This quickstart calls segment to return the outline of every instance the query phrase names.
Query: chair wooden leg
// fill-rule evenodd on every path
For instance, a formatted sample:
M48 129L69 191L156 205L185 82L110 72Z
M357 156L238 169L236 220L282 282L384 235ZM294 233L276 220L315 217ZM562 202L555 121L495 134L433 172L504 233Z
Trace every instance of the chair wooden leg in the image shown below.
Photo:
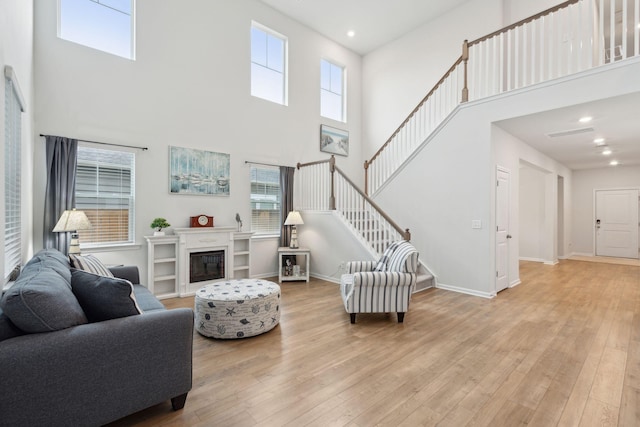
M184 393L184 394L171 398L172 407L174 411L176 411L184 408L187 396L188 393Z
M351 324L355 324L356 322L356 313L350 313L350 322Z
M403 323L405 313L403 312L398 312L397 315L398 319L398 323Z

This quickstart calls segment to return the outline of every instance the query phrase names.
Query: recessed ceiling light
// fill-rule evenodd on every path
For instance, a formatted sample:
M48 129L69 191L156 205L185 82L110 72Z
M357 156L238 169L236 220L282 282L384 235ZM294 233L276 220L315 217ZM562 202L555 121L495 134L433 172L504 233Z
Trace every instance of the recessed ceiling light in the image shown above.
M612 152L610 148L605 148L602 152L603 155L607 156L612 154Z
M579 119L580 124L581 123L586 123L590 122L593 118L589 116L586 116Z
M355 35L355 31L351 30L350 29L347 33L347 36L350 37L354 37Z
M598 145L602 145L605 141L605 139L600 137L601 138L597 138L593 140L594 143Z
M609 164L612 166L616 166L620 163L616 160L612 160Z

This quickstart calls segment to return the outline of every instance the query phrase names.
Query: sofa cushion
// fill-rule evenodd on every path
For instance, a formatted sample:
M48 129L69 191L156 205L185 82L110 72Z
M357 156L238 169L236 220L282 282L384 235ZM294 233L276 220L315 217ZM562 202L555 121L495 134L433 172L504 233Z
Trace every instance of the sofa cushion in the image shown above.
M51 269L64 278L67 283L70 283L71 277L69 259L59 251L55 249L50 248L41 250L34 255L25 265L21 274L28 272L37 266L43 266Z
M49 332L87 323L87 318L71 290L70 284L54 269L46 267L47 262L37 262L25 267L21 275L14 285L5 292L0 303L1 308L15 326L28 333Z
M0 341L12 338L18 336L25 334L12 323L8 317L0 309Z
M82 255L70 254L69 257L72 267L77 269L82 270L95 274L108 277L115 277L112 273L99 259L92 255Z
M97 322L139 314L142 312L139 307L136 300L133 289L133 285L127 280L110 277L106 277L88 272L83 270L72 269L71 273L72 277L71 282L72 291L90 322Z

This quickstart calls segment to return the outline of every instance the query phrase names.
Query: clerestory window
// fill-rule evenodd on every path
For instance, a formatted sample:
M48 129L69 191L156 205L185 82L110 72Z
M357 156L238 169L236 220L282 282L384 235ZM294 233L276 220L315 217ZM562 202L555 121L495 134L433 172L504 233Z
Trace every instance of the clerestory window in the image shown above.
M287 105L287 38L253 21L251 29L251 95L260 98L283 105Z
M135 59L135 0L58 0L58 37L79 44L129 59Z

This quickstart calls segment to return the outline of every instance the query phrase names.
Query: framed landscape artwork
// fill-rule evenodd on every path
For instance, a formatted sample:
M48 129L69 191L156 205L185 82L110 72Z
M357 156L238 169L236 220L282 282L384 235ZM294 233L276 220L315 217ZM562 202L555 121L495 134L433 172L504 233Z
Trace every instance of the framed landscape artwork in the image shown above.
M228 154L195 149L184 148L169 146L170 153L169 157L170 165L170 194L209 195L230 196L230 155Z
M349 150L349 136L348 131L342 130L325 125L321 125L320 140L320 151L344 156L348 156Z

